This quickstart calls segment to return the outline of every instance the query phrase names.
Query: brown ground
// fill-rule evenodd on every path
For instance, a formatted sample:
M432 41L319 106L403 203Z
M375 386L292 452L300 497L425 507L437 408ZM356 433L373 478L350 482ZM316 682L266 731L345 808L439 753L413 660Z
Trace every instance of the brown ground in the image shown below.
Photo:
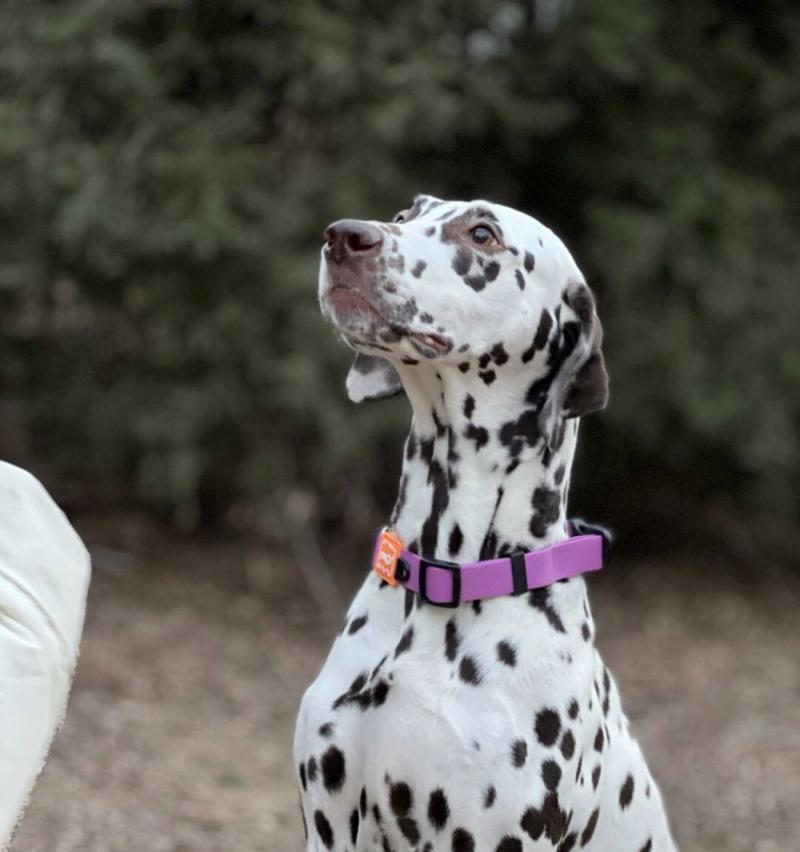
M95 548L95 570L81 658L67 717L11 852L240 852L301 850L301 836L290 750L294 714L303 689L319 668L333 629L305 597L299 573L254 546L178 538L129 520L107 521L79 524L88 543L114 545ZM786 852L800 848L800 574L772 569L745 576L714 563L625 563L619 558L609 573L591 580L599 643L621 686L624 702L668 804L675 833L684 852Z

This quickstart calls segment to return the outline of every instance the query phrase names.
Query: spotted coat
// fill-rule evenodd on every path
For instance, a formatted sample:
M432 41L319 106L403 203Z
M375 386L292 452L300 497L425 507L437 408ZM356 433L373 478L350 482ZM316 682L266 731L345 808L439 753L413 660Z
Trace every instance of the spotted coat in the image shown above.
M525 850L659 852L674 850L661 798L621 708L617 689L597 650L584 579L580 577L525 594L445 609L425 604L414 593L388 586L371 573L356 596L319 676L303 696L293 748L308 850L347 852L521 852ZM446 202L422 195L392 223L337 222L327 233L320 278L322 310L358 354L347 384L352 399L378 398L406 389L414 414L391 525L411 548L429 557L466 562L544 546L564 538L568 486L580 415L605 405L607 382L593 298L567 249L548 229L524 214L487 202Z

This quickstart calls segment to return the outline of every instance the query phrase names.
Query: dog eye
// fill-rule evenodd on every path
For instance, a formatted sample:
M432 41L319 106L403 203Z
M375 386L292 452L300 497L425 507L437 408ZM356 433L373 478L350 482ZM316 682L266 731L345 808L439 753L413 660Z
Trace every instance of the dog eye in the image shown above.
M470 233L473 241L480 245L485 245L493 241L496 241L496 237L493 231L488 227L484 225L478 225L472 229Z
M405 222L406 218L404 212L399 212L401 213L396 214L392 221L397 224Z

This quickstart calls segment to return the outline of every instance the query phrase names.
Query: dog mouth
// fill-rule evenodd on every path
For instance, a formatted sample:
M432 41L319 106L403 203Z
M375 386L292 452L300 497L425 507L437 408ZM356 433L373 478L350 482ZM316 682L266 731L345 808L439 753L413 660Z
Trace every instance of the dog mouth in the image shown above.
M444 335L438 333L424 332L407 332L406 335L412 345L422 354L428 357L437 357L448 353L452 348L452 341Z

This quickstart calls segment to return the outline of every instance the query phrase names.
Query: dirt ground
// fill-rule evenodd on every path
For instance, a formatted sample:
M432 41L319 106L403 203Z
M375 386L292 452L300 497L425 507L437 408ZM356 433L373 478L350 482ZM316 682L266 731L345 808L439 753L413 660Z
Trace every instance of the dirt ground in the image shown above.
M335 629L305 593L304 581L295 567L251 544L190 539L164 533L140 520L84 519L77 524L93 551L95 564L83 648L67 716L11 852L287 852L302 848L290 748L294 714L304 687L316 674ZM800 573L763 567L744 576L719 561L627 562L618 557L609 573L590 579L600 647L619 682L625 706L664 793L676 836L684 852L784 852L800 849ZM347 592L358 581L355 573L347 578Z

